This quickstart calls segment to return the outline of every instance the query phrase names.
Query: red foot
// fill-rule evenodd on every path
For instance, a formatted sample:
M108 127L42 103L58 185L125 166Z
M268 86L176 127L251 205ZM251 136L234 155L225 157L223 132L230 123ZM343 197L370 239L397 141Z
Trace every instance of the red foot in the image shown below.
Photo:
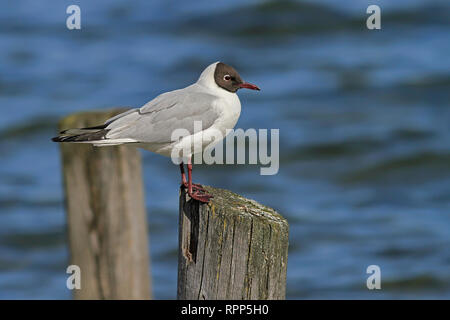
M197 189L201 190L205 192L207 192L202 186L201 184L192 183L192 185L193 191ZM188 189L189 187L189 186L188 182L183 182L182 185L183 186Z
M207 193L203 193L199 191L194 191L190 194L189 195L190 197L203 203L209 203L210 199L214 197L213 196Z
M189 193L189 187L187 182L182 183L182 187L186 187L188 190L188 195L192 198L199 201L204 203L208 203L213 196L209 194L205 188L204 189L202 185L193 183L192 186L192 191L193 192Z

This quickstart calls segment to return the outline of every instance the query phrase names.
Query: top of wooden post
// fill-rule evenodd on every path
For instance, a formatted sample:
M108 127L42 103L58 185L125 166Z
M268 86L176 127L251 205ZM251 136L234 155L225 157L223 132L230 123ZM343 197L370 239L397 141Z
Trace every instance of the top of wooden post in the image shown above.
M216 206L226 210L228 214L232 213L243 216L248 215L265 219L278 223L287 224L287 220L283 217L274 209L259 203L257 201L245 198L231 191L225 189L215 188L208 186L203 186L213 197L208 205L209 205L213 211Z

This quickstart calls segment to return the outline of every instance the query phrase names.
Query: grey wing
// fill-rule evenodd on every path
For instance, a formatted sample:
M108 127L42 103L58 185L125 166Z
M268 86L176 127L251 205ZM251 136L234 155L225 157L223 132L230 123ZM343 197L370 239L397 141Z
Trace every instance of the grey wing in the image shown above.
M142 107L138 109L129 110L120 117L113 118L107 121L109 131L107 135L107 139L119 139L128 138L133 139L139 142L152 143L168 143L173 141L172 136L173 131L177 129L186 129L190 134L194 134L194 121L201 121L202 129L204 130L212 126L215 121L219 118L220 114L214 106L217 98L206 93L188 91L182 89L162 94L152 100Z

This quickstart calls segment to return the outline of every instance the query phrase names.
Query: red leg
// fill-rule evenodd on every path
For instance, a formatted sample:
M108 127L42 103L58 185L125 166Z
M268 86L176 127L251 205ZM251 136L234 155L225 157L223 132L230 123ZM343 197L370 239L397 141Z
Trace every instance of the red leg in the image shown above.
M179 166L180 166L181 177L182 181L182 185L187 186L187 182L184 168L184 164L182 161Z
M190 160L189 160L187 165L188 169L188 180L187 185L183 182L184 186L188 188L188 195L192 198L199 201L204 203L208 203L209 201L213 196L208 194L208 193L200 184L196 184L192 183L192 165ZM184 169L183 167L182 172L182 176L183 178ZM181 170L181 165L180 168Z
M184 168L184 164L182 161L179 166L180 166L181 178L181 186L188 188L189 185L187 180ZM196 188L201 188L203 187L199 184L192 183L192 187L195 191ZM192 170L192 165L191 167L191 172Z
M192 165L190 159L187 165L188 169L188 194L191 195L192 193Z

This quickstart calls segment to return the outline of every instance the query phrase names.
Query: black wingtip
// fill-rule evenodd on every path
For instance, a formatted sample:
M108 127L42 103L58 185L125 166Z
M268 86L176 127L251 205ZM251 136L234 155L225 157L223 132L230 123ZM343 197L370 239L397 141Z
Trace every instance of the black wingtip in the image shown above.
M70 130L62 131L59 136L55 137L54 136L51 140L54 142L82 142L102 140L106 139L106 134L110 131L107 129L99 129L98 131L92 132L89 131L85 133L75 134L69 134ZM84 130L91 130L100 128L100 126L96 127L77 129L77 131Z

